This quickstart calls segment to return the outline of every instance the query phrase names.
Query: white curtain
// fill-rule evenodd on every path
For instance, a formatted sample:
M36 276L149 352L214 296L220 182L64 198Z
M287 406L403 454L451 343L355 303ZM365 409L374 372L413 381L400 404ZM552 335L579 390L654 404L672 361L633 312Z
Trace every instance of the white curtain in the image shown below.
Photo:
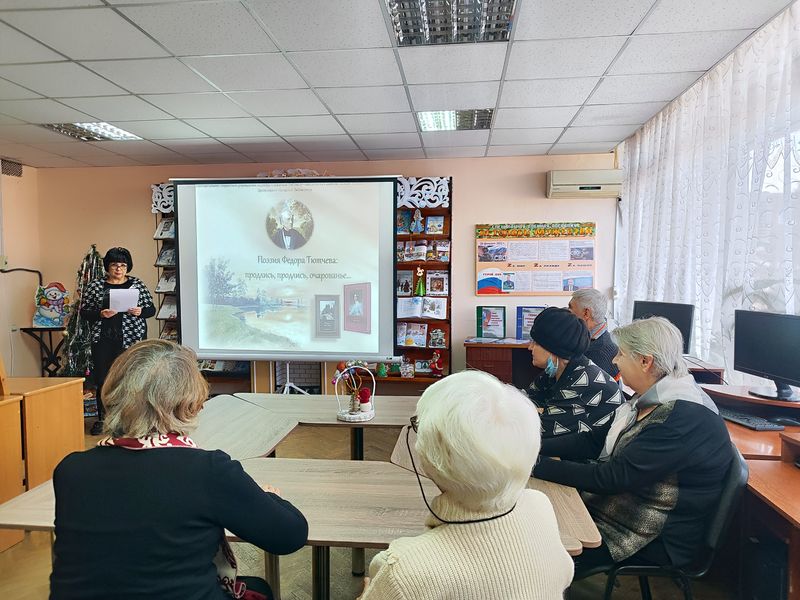
M800 2L795 2L627 140L621 149L624 183L618 218L614 316L618 323L630 322L634 300L652 300L695 304L696 310L691 354L725 366L728 381L742 381L732 372L734 310L742 308L800 315Z

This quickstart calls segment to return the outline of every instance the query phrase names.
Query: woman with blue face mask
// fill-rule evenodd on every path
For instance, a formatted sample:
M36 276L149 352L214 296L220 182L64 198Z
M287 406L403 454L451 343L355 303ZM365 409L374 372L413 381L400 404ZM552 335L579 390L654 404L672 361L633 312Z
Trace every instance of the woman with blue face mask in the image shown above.
M537 316L531 329L531 341L529 345L533 365L545 371L536 377L527 391L529 397L541 412L542 437L547 438L577 432L588 432L607 423L611 418L611 413L625 401L618 384L613 378L584 355L589 345L589 333L583 321L566 308L548 307Z

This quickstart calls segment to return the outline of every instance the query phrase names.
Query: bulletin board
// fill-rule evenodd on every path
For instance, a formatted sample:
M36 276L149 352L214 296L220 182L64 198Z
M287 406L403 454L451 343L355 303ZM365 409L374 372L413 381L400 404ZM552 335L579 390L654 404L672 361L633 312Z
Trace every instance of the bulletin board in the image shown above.
M571 223L480 224L476 226L476 296L568 296L578 289L594 287L595 271L595 244L596 224L592 222Z

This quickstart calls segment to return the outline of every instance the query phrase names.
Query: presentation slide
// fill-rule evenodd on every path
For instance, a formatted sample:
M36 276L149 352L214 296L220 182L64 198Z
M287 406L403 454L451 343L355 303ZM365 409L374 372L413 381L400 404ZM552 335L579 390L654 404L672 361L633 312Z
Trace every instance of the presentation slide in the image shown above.
M394 354L393 285L395 177L362 179L216 180L175 180L181 333L183 343L193 348L200 358L339 360L343 358L386 359Z

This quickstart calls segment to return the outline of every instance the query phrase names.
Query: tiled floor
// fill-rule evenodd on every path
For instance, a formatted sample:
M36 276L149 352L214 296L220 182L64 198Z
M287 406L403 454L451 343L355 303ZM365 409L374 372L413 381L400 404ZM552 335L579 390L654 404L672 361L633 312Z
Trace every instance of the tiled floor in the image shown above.
M0 554L0 600L44 600L48 598L50 563L49 535L41 533L28 533L24 542ZM344 459L349 458L349 436L347 431L328 427L300 427L277 448L277 455L282 457ZM308 547L281 560L281 576L282 596L284 600L309 600L311 596L311 553ZM333 548L331 552L331 599L336 600L352 600L361 592L362 578L352 576L350 566L351 555L349 550ZM399 430L367 430L365 436L365 458L369 460L388 460ZM720 582L726 580L718 575L707 580L693 584L694 597L699 600L721 600L734 597L731 591L723 588ZM574 584L570 596L571 600L592 600L602 597L605 581L601 575ZM245 574L264 574L261 553L249 545L237 544L236 552L240 559L240 570ZM654 580L652 586L654 600L680 599L684 596L672 581ZM631 600L640 598L636 578L626 578L614 594L616 600ZM87 447L95 443L98 438L86 435ZM367 561L376 552L367 550Z

